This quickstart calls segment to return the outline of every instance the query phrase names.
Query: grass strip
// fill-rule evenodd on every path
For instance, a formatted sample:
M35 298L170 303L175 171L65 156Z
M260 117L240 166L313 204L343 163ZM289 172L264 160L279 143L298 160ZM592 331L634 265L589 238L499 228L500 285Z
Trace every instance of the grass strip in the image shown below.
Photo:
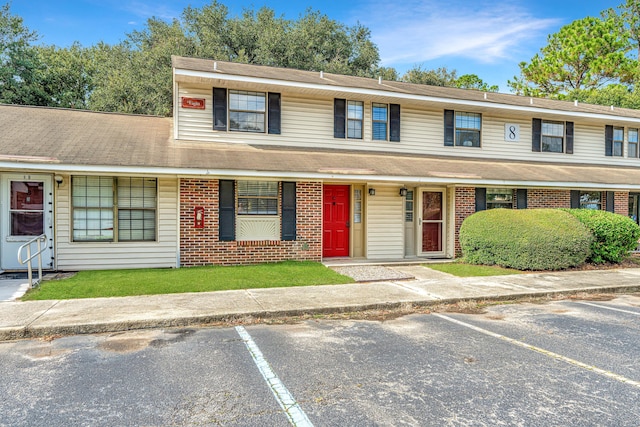
M245 289L338 284L353 283L353 279L339 274L317 262L307 262L287 261L287 262L242 266L232 266L226 267L214 266L171 269L143 269L82 271L67 279L44 281L41 286L28 292L21 300L42 300L129 296Z
M448 263L423 264L422 266L460 277L471 277L494 276L504 275L521 274L522 272L518 270L505 268L497 266L476 265L459 262L452 262Z

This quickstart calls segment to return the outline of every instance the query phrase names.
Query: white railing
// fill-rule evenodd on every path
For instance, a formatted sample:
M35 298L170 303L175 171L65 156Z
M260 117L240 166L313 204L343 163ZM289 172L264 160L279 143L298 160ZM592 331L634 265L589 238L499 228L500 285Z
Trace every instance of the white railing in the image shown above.
M42 252L47 248L45 243L43 247L40 242L46 242L46 235L42 234L28 241L19 248L17 256L20 264L24 264L27 263L28 267L28 279L30 288L33 288L34 284L32 276L32 265L31 260L37 256L38 260L38 277L36 284L40 283L42 278ZM32 245L37 242L37 251L32 254ZM26 248L27 260L22 260L22 253Z

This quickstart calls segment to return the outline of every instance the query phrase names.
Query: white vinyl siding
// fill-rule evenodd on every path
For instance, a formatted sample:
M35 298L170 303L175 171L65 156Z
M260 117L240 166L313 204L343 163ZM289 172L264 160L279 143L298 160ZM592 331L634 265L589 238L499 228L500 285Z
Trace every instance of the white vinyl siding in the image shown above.
M322 97L282 91L282 131L280 135L259 134L213 131L211 86L200 86L180 84L178 98L184 96L206 99L206 110L177 108L176 122L178 139L206 142L216 142L328 149L363 150L374 152L393 152L407 154L449 156L468 158L534 161L584 164L637 165L638 161L631 158L607 158L604 154L604 128L606 124L623 125L615 122L614 117L608 120L592 121L566 116L554 116L544 115L544 110L529 114L518 112L511 115L507 112L495 112L488 108L477 108L472 111L482 114L482 147L458 147L454 150L444 145L443 109L465 110L464 106L429 105L406 101L399 102L402 109L402 140L394 143L372 140L372 103L397 103L398 99L377 97L369 99L364 96L363 140L333 138L334 114L334 94ZM546 120L563 122L574 121L574 154L540 152L532 152L532 118L542 116ZM520 141L505 141L504 126L508 124L519 126ZM625 128L635 127L626 123Z
M79 270L135 268L177 267L178 249L178 186L176 178L157 178L157 240L150 242L73 242L71 231L72 222L71 216L70 184L71 176L64 176L64 183L56 191L56 256L56 269L70 271Z
M368 259L400 259L404 257L404 230L405 226L404 221L404 197L399 196L400 187L375 187L376 192L375 196L368 196L367 201L367 241L366 250Z

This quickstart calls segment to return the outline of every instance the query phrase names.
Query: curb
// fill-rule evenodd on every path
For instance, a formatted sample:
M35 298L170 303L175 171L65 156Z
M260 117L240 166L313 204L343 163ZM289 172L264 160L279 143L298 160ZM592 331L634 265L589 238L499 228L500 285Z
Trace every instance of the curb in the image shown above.
M282 317L296 317L308 315L316 315L361 312L371 310L393 310L409 306L414 307L426 307L445 304L452 304L469 301L511 301L526 298L533 298L574 295L580 293L631 293L640 291L640 285L623 285L617 286L580 288L557 291L531 292L503 295L491 295L476 297L420 300L395 302L302 309L245 312L240 314L229 313L161 319L154 319L125 322L106 322L86 324L35 327L29 326L6 328L0 331L0 341L12 341L26 339L100 333L107 333L146 329L184 327L200 325L205 326L220 323L247 323L249 319L270 319Z

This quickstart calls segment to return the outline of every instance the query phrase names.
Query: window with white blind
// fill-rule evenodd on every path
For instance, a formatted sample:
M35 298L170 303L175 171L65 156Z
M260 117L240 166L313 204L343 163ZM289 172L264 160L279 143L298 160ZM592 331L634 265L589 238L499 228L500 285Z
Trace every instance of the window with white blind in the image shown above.
M238 215L278 215L278 181L237 181L238 189Z
M73 241L156 241L157 180L153 178L142 178L86 176L72 176L73 237Z

